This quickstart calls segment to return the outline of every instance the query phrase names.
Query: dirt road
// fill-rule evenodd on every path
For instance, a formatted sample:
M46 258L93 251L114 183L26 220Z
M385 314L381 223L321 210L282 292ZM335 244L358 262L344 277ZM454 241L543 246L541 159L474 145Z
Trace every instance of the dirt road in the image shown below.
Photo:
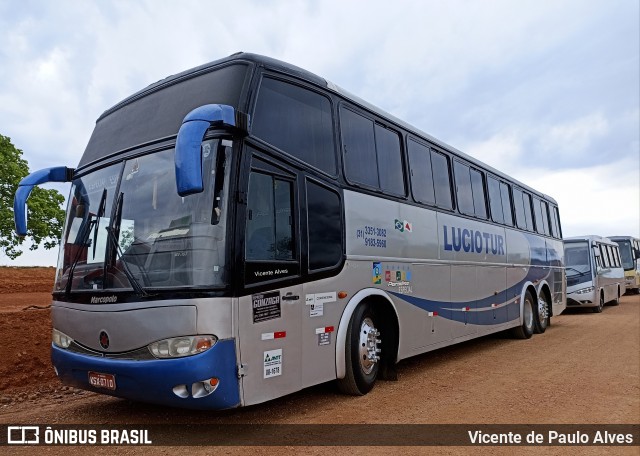
M275 423L344 424L384 423L494 423L498 424L551 423L640 424L640 295L623 296L620 306L606 306L602 314L570 309L552 320L552 326L542 335L536 335L530 340L514 340L498 334L401 361L398 382L379 382L371 393L363 397L340 396L333 384L320 385L261 405L224 412L200 412L172 409L132 402L64 387L59 384L48 361L51 328L48 309L19 310L32 305L42 307L48 304L47 292L32 286L32 293L11 294L6 287L0 299L0 339L4 354L0 363L0 423L49 424L127 424L207 423L212 424L246 423L259 424ZM546 450L554 454L602 454L603 447L553 447ZM126 454L145 454L172 453L168 447L120 449ZM477 453L477 448L429 448L441 454ZM289 447L277 451L325 454L328 448ZM188 450L190 454L213 454L212 448L193 447ZM47 454L67 454L71 448L43 448ZM226 454L243 454L243 448L226 447L217 451ZM544 448L517 448L519 454L539 454ZM639 454L638 448L615 448L616 454ZM512 454L514 448L491 449L491 454ZM371 449L356 446L351 453L370 454ZM256 454L272 454L274 449L252 448ZM114 448L93 448L96 453L113 454ZM419 448L404 448L403 453L421 452ZM43 274L53 275L53 270L44 270ZM0 282L7 279L0 270ZM27 277L35 277L35 269Z

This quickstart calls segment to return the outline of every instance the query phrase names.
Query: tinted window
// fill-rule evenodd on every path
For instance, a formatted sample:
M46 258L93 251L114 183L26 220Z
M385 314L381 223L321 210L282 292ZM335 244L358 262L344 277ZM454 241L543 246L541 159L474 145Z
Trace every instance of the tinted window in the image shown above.
M550 211L551 233L553 237L560 238L562 237L561 230L559 223L558 209L554 206L550 206Z
M330 102L326 97L292 84L269 78L264 78L261 85L252 122L252 133L289 154L298 158L307 163L331 174L336 174L336 165L334 149L332 119Z
M550 232L548 214L548 205L546 201L540 201L542 217L543 233L549 236Z
M557 227L557 236L555 237L561 238L562 236L562 232L558 208L554 206L553 209L553 216L554 222Z
M452 209L453 207L449 170L448 157L438 152L432 151L431 156L434 184L435 197L436 205L445 208Z
M314 270L333 266L339 263L342 258L342 223L340 199L338 194L311 181L307 181L307 199L309 242L309 269Z
M341 109L341 125L345 166L345 171L348 179L353 182L368 185L372 187L378 187L378 175L375 139L374 134L374 122L348 109Z
M275 177L260 173L252 172L250 176L248 198L246 244L246 259L251 260L289 260L294 258L293 228L292 205L292 183Z
M492 220L498 223L504 223L504 219L502 202L502 198L500 190L500 182L490 176L487 179L487 183L489 195L489 199L491 212L491 216Z
M611 265L611 264L606 247L605 245L599 244L599 247L602 259L603 266L608 269Z
M512 212L511 199L508 185L502 182L500 184L500 190L502 198L503 212L505 223L506 225L513 226L513 217Z
M380 189L387 193L404 196L405 192L403 166L400 139L398 133L379 124L344 107L341 111L341 125L346 176L349 181Z
M454 161L454 168L458 208L461 213L469 215L474 215L474 207L470 173L469 167L457 161Z
M405 196L404 178L400 143L400 139L397 133L380 125L376 124L375 129L376 146L378 163L379 182L380 187L383 191L397 195Z
M616 261L614 250L612 246L607 246L608 252L609 252L609 256L611 260L611 263L612 267L617 267L617 259Z
M475 213L476 217L487 219L487 214L485 192L482 173L474 169L471 169L471 179L473 198Z
M525 215L527 228L526 229L533 232L533 217L532 210L531 195L523 192L523 199Z
M523 199L523 192L517 188L513 190L513 195L517 227L523 229L527 229L527 225L526 221L524 204Z
M431 204L435 204L435 197L431 164L431 155L429 149L425 146L410 140L408 142L408 151L411 176L411 183L413 195L416 200L423 203Z
M533 197L533 205L535 220L536 233L544 234L544 224L543 220L542 211L541 201L537 198Z

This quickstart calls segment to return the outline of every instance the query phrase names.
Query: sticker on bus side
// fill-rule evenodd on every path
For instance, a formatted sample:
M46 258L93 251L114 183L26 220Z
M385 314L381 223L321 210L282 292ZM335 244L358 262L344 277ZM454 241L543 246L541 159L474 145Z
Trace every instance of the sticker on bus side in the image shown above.
M264 379L281 375L282 371L282 349L275 349L277 350L264 351L264 373L263 377Z
M253 323L256 323L273 319L280 318L281 316L280 293L278 291L274 292L257 294L252 295L252 301Z

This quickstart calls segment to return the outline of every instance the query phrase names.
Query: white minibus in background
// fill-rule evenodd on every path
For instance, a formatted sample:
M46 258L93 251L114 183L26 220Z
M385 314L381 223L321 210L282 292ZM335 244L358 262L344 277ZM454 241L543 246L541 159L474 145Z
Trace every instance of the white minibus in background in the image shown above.
M640 239L629 236L611 236L608 238L618 244L620 252L621 260L624 271L627 292L638 294L640 291Z
M567 286L567 307L575 306L590 307L596 313L602 312L604 304L610 302L614 305L618 305L620 296L625 292L624 272L622 266L618 245L609 239L594 235L564 238L564 244Z

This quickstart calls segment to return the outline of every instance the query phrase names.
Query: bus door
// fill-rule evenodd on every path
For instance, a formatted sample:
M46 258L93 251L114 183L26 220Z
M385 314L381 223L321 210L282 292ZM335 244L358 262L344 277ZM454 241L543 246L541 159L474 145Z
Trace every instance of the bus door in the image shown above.
M239 212L239 226L244 226L244 278L245 295L238 299L238 329L243 397L245 405L261 402L301 389L301 318L304 301L302 285L292 284L292 280L300 276L300 253L298 195L298 179L294 172L270 159L261 159L253 155L247 184L245 213Z

